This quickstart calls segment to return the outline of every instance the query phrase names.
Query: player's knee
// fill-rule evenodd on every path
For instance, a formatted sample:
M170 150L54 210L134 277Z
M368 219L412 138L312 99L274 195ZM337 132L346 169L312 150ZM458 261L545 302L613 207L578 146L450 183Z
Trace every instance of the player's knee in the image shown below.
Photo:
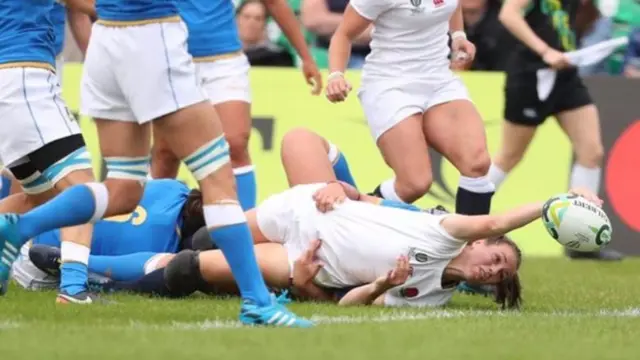
M199 253L192 250L184 250L175 255L165 268L164 275L165 284L170 291L171 295L177 297L184 297L190 295L199 289L204 282L201 275L199 260Z
M463 176L472 177L479 177L483 176L487 174L491 165L491 159L487 149L483 147L478 149L467 152L460 163L457 167L459 171Z
M583 166L591 168L600 167L602 164L604 156L604 149L602 143L598 142L594 142L584 146L576 147L575 151L576 155L576 162Z
M175 165L180 163L180 161L166 143L160 142L153 145L151 150L152 158L152 163L160 163L166 166Z
M283 137L281 143L281 147L282 151L295 151L302 146L308 146L308 144L314 142L323 141L323 139L317 134L312 131L302 127L298 127L288 131Z
M122 214L134 212L141 199L143 192L143 187L139 181L125 181L118 179L106 179L105 184L108 190L109 202L109 209L114 212Z
M250 158L248 148L249 141L250 135L250 129L245 132L241 132L236 134L230 135L226 135L227 140L229 144L230 159L233 167L245 166L250 164Z
M398 176L396 179L396 185L398 193L407 194L412 198L418 199L428 192L431 186L433 178L430 171L417 170L408 175L404 176Z

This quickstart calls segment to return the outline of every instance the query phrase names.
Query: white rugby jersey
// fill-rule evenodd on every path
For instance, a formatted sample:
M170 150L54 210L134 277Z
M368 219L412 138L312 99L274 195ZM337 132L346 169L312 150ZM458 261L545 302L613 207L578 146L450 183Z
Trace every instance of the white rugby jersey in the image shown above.
M414 273L404 286L390 290L384 302L389 305L414 305L431 306L440 305L447 302L453 293L453 289L441 289L441 280L445 266L460 252L467 242L453 238L439 224L446 215L436 215L380 206L347 200L336 209L326 214L316 212L312 221L318 236L324 242L317 255L325 265L315 279L318 284L327 287L344 287L365 284L373 281L395 267L397 256L409 254Z
M439 79L451 76L448 57L449 52L448 41L449 21L451 16L458 4L458 0L351 0L350 5L362 16L372 21L374 25L370 46L371 52L366 58L362 76L363 82L380 78L409 79Z

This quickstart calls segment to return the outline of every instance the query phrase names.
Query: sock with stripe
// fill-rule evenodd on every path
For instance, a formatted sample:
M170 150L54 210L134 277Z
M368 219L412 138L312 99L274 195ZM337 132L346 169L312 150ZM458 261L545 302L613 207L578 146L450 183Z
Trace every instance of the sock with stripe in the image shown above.
M332 165L335 175L338 180L349 184L356 188L357 188L355 181L350 171L348 163L346 158L342 152L341 153L335 144L329 144L329 148L328 157Z
M69 188L48 202L36 208L25 214L20 216L19 228L21 239L25 241L45 232L56 229L97 221L103 217L106 211L108 203L108 192L106 186L101 183L87 183L89 184L76 185Z
M271 304L271 298L257 263L250 230L246 222L246 216L238 204L228 204L205 205L203 209L205 220L212 239L222 251L230 267L243 299L248 300L260 306L266 306Z
M253 165L251 165L232 169L236 180L238 198L241 206L244 211L250 210L256 206L257 190L255 173Z
M11 192L11 179L8 177L0 174L0 200L5 198L8 197Z
M88 247L68 241L63 241L61 244L61 258L62 264L60 269L61 273L60 290L70 295L75 295L87 290L87 286L88 266L87 266L90 250Z
M492 163L490 167L488 175L489 179L494 185L496 192L505 179L507 175L507 173L495 164Z
M130 254L115 256L107 256L91 255L89 258L89 269L92 273L96 273L110 278L117 281L133 281L143 277L149 268L155 267L151 263L154 256L158 255L158 253L150 252L139 252Z
M472 178L461 176L459 181L459 185L456 197L456 211L458 214L469 215L481 215L490 213L491 202L495 189L494 185L487 176Z

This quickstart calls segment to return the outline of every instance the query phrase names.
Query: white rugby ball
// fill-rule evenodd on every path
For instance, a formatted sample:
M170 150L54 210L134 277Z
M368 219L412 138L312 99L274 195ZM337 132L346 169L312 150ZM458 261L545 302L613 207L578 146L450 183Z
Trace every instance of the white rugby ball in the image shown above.
M612 233L611 223L607 215L600 207L580 196L572 194L562 194L551 198L544 205L542 213L542 220L547 230L552 237L562 245L572 250L584 252L596 251L610 242Z

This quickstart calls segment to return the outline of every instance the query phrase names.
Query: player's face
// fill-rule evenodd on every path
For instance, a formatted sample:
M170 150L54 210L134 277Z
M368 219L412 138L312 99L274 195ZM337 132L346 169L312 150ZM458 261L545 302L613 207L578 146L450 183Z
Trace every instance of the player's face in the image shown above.
M465 278L467 282L475 284L496 284L503 280L511 277L515 275L517 271L517 255L512 247L507 243L490 244L483 240L479 240L468 245L469 254L465 274Z
M248 44L254 44L264 40L265 32L266 15L264 6L259 3L250 3L245 5L242 10L237 16L238 27L241 39Z

